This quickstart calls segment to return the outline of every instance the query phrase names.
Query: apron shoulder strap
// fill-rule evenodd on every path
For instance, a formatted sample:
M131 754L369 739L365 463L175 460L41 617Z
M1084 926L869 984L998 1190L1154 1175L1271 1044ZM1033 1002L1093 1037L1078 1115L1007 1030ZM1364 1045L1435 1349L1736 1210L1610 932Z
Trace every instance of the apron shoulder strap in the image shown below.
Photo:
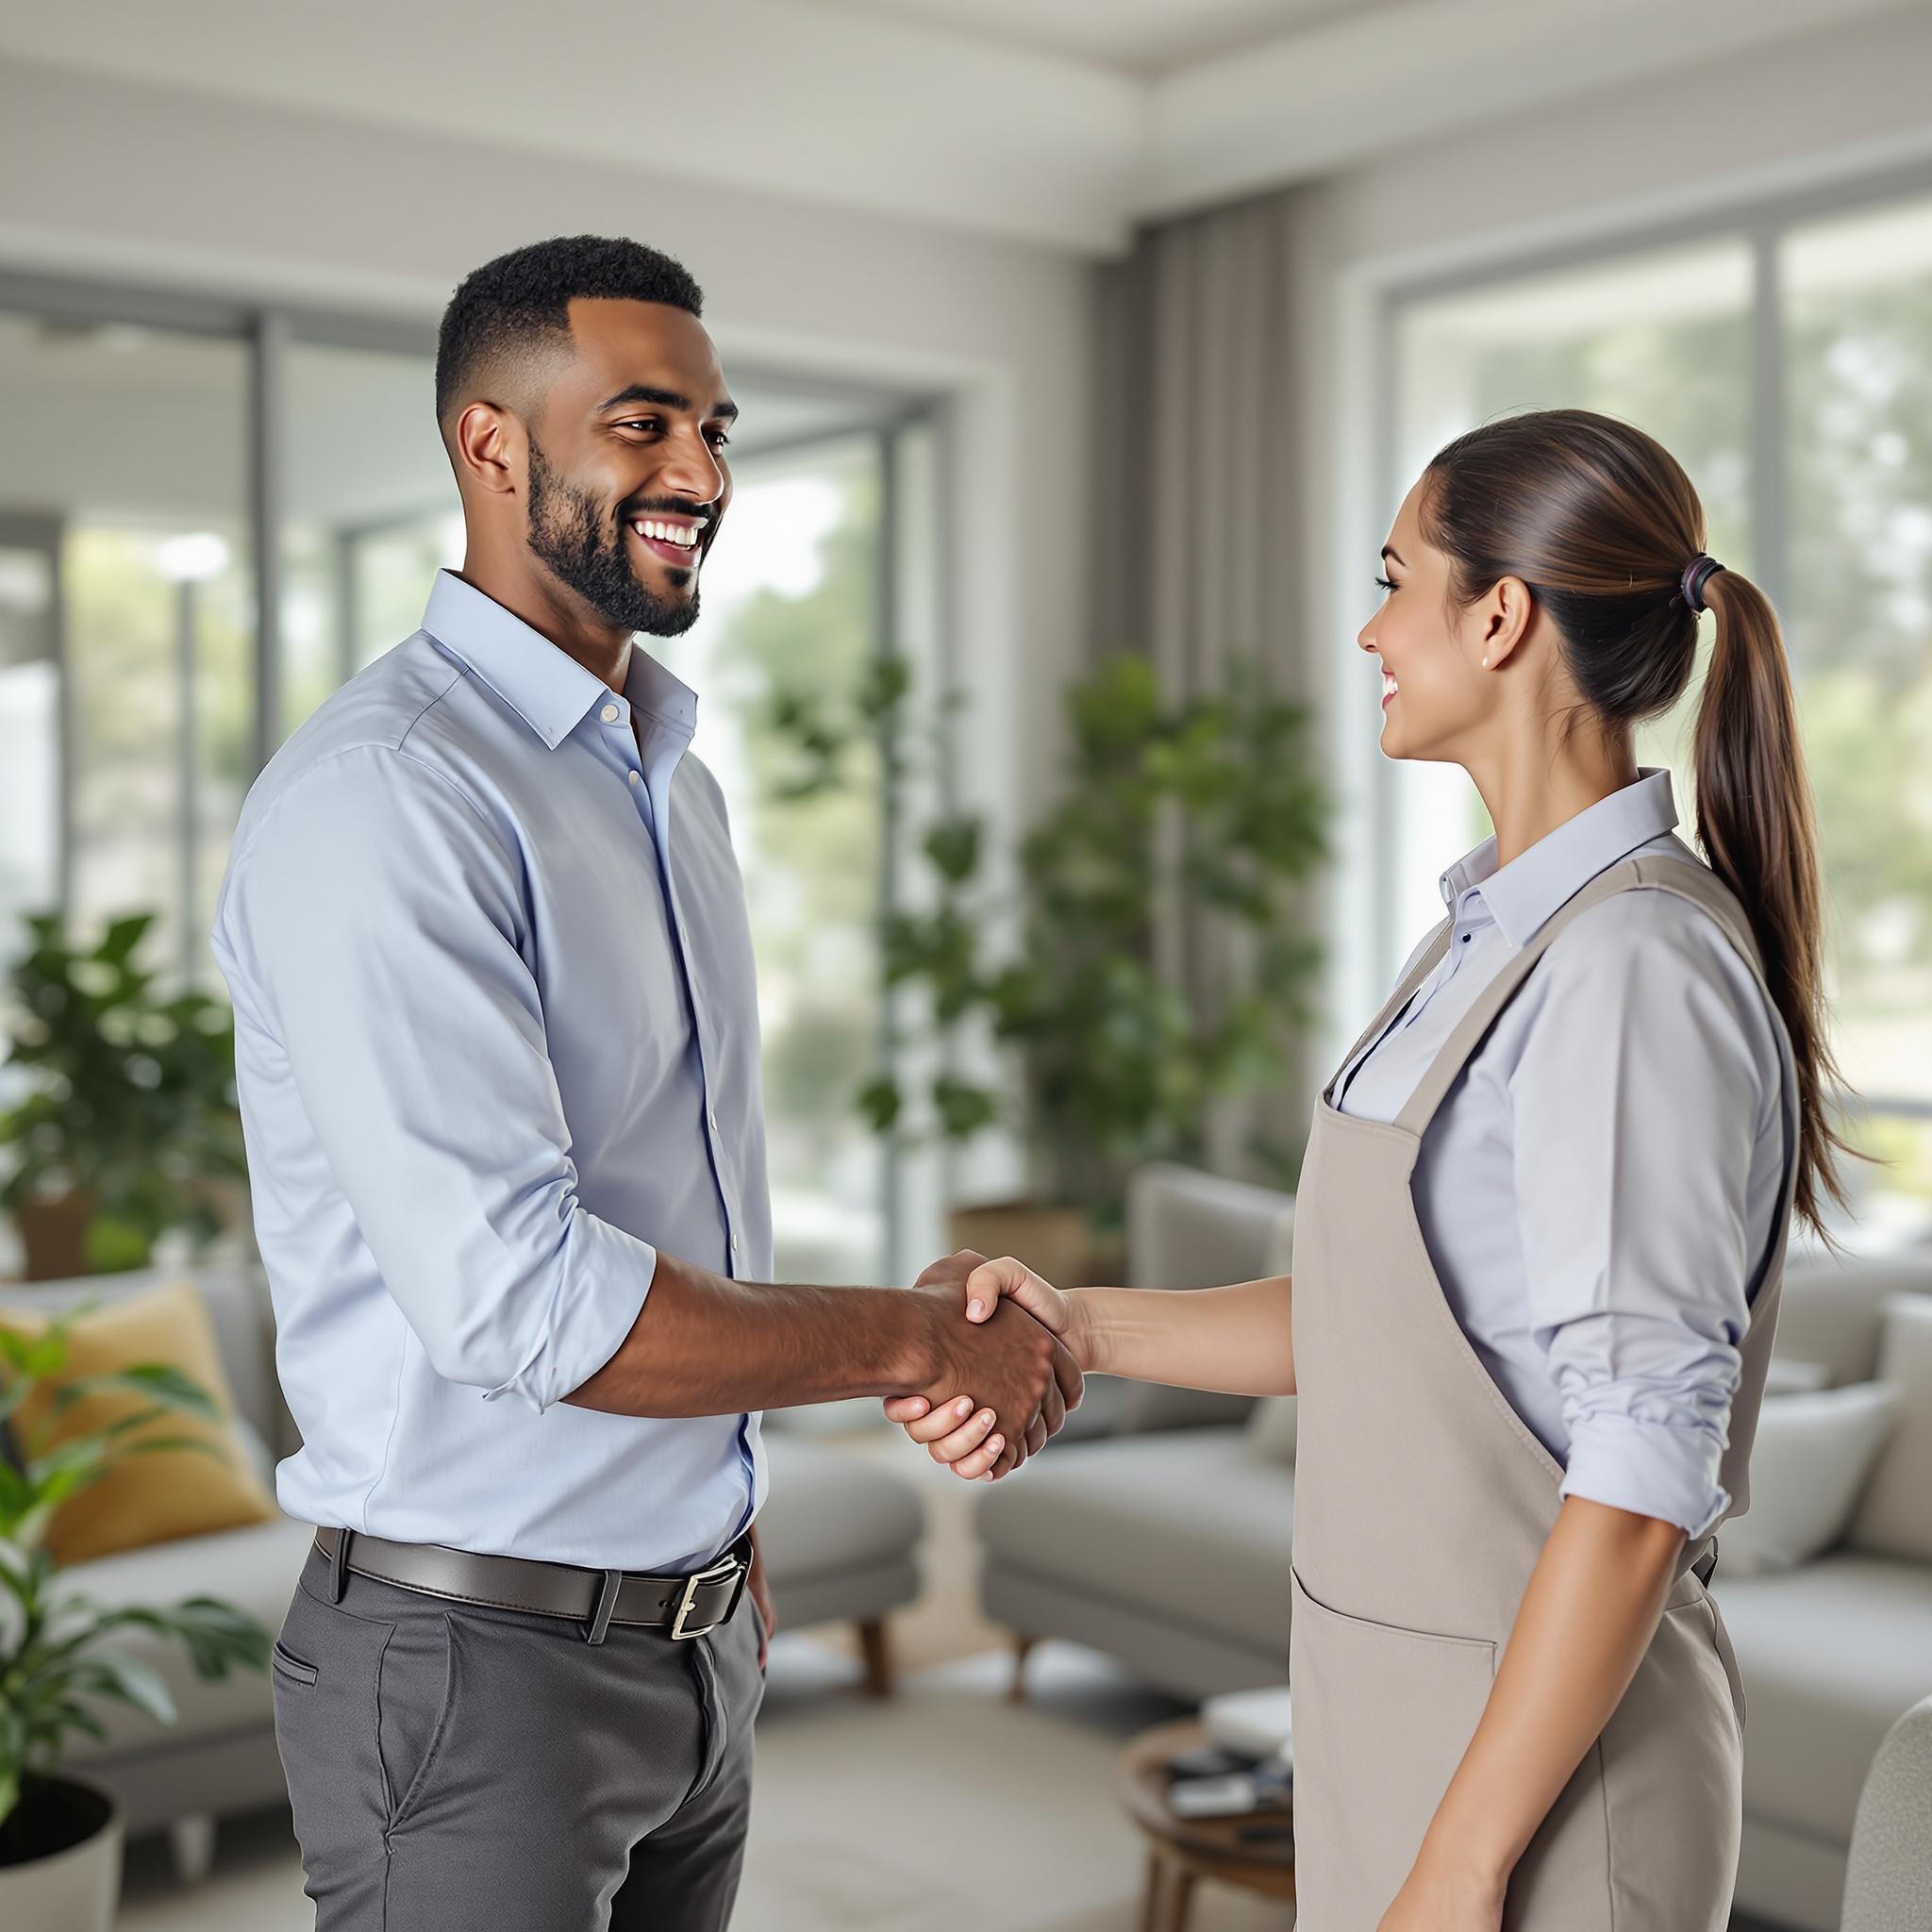
M1544 951L1573 921L1603 900L1627 891L1644 889L1671 891L1696 903L1714 918L1762 985L1762 961L1748 921L1737 898L1706 864L1693 860L1661 857L1625 858L1601 872L1551 916L1534 937L1503 966L1454 1028L1397 1117L1395 1124L1420 1139L1452 1085Z
M1324 1099L1330 1099L1337 1083L1367 1044L1382 1032L1435 968L1447 949L1454 918L1445 916L1420 951L1413 966L1398 984L1383 1007L1340 1061L1335 1074L1322 1091Z

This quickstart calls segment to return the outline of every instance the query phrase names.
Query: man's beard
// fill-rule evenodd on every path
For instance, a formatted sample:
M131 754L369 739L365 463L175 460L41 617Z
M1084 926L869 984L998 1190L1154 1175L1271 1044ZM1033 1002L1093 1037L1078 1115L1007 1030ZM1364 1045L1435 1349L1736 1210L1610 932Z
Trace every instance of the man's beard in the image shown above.
M604 507L593 495L557 476L533 437L529 442L527 541L531 550L558 579L585 599L615 627L658 636L676 636L688 630L698 619L700 599L695 581L687 596L673 599L658 595L640 579L626 542L626 526L621 519L607 526Z

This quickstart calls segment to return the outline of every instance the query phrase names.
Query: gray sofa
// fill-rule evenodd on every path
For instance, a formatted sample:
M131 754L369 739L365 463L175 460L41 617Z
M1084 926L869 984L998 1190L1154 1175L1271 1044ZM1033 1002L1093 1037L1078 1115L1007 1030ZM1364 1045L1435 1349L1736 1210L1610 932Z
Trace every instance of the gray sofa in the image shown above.
M845 1620L859 1624L872 1690L891 1689L886 1617L919 1594L924 1507L911 1482L791 1430L776 1414L767 1434L772 1487L759 1532L780 1621L787 1629ZM169 1730L118 1706L105 1707L106 1741L76 1738L68 1761L75 1771L116 1790L126 1808L129 1833L167 1827L184 1876L206 1868L216 1821L279 1802L284 1790L267 1674L247 1672L210 1685L197 1679L179 1649L127 1632L124 1647L159 1669L175 1695L180 1720ZM61 1574L73 1587L106 1604L166 1602L199 1592L220 1596L252 1612L272 1630L279 1627L312 1533L308 1525L282 1517L259 1525L158 1544L73 1566ZM255 1268L163 1270L75 1282L3 1286L0 1298L50 1310L83 1299L108 1299L185 1274L196 1282L210 1310L245 1443L273 1489L273 1463L300 1446L275 1375L274 1321L265 1283Z
M1071 1638L1121 1657L1149 1683L1190 1698L1286 1680L1293 1470L1251 1424L1255 1404L1236 1398L1095 1379L1081 1411L1089 1435L1056 1443L1017 1479L988 1487L977 1507L985 1610L1015 1633L1023 1671L1026 1648L1038 1639ZM1292 1199L1273 1191L1160 1164L1137 1174L1128 1201L1129 1286L1191 1288L1252 1278L1288 1267Z
M1285 1679L1293 1491L1291 1400L1211 1415L1183 1391L1152 1391L1116 1402L1105 1436L1053 1448L1019 1480L987 1489L977 1507L986 1609L1014 1632L1023 1670L1027 1645L1043 1638L1072 1639L1115 1655L1151 1683L1191 1697ZM1714 1586L1735 1641L1747 1691L1744 1834L1737 1902L1774 1924L1826 1932L1839 1924L1855 1816L1873 1758L1896 1720L1932 1690L1932 1543L1907 1557L1863 1531L1870 1498L1839 1545L1786 1573L1727 1576L1721 1553ZM1291 1198L1163 1165L1138 1175L1130 1201L1130 1272L1137 1286L1193 1287L1282 1272L1291 1265ZM1882 1308L1891 1295L1932 1292L1932 1247L1845 1262L1796 1248L1788 1270L1775 1355L1827 1387L1870 1380L1879 1369ZM1896 1492L1916 1482L1932 1498L1932 1415L1913 1411L1880 1456Z

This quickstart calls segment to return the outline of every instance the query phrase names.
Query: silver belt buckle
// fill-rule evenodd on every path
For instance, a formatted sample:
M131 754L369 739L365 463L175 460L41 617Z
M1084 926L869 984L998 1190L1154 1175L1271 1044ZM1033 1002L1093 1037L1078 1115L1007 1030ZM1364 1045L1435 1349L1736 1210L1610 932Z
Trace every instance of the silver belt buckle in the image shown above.
M736 1557L727 1555L710 1567L691 1576L685 1584L677 1610L671 1624L669 1634L671 1641L691 1640L708 1635L735 1612L748 1574L748 1568ZM723 1615L700 1628L687 1628L686 1624L699 1589L722 1581L735 1573L738 1578L738 1586Z

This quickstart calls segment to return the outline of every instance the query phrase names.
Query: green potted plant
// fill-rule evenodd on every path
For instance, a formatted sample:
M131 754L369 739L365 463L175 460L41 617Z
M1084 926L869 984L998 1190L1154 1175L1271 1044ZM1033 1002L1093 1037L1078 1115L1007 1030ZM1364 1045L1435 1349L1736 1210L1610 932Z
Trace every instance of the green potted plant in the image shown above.
M889 1067L866 1086L858 1102L879 1133L966 1139L1001 1121L1025 1134L1041 1198L955 1213L956 1243L1019 1253L1045 1271L1077 1272L1119 1240L1127 1173L1148 1158L1204 1158L1212 1108L1280 1078L1295 1034L1309 1022L1308 991L1322 955L1297 921L1294 893L1326 854L1327 797L1303 744L1306 712L1276 696L1253 664L1232 659L1218 691L1181 702L1165 701L1148 659L1122 654L1069 690L1070 757L1058 801L1024 839L1019 857L1019 943L996 955L985 936L1015 924L984 873L985 826L976 814L949 815L926 826L919 841L934 888L920 908L889 910L881 939L888 985L924 989L925 1023L949 1041L975 1024L1016 1056L1022 1078L1008 1087L964 1077L954 1059L920 1095L908 1094ZM793 790L841 782L841 747L864 729L880 734L890 808L903 816L908 739L917 732L936 756L955 696L932 717L913 719L905 667L889 662L841 721L821 696L782 702L803 765ZM1157 936L1163 922L1189 935L1214 934L1212 971L1164 969ZM1256 1134L1247 1144L1256 1166L1287 1182L1294 1154Z
M181 1447L219 1454L205 1439L142 1431L175 1412L214 1419L216 1407L200 1385L170 1366L141 1364L114 1374L72 1378L55 1389L45 1420L24 1438L17 1424L38 1383L58 1380L68 1357L68 1328L86 1308L75 1308L32 1338L0 1326L0 1925L36 1928L36 1932L108 1932L119 1894L122 1837L120 1807L110 1793L58 1771L64 1740L72 1734L107 1735L94 1706L104 1700L128 1705L166 1725L175 1718L166 1681L144 1660L114 1651L115 1631L140 1627L184 1644L200 1677L216 1680L239 1665L265 1670L272 1638L255 1619L217 1599L196 1596L168 1607L104 1607L60 1586L60 1572L42 1540L57 1508L133 1455ZM108 1389L135 1394L142 1403L97 1429L56 1439L55 1424L76 1401Z
M144 1267L159 1234L178 1228L204 1241L223 1226L222 1190L235 1191L246 1167L235 1095L232 1020L224 1005L197 990L163 992L138 957L154 915L142 913L114 921L89 951L71 945L56 915L28 919L29 944L11 970L8 1068L27 1089L19 1103L0 1113L0 1199L21 1229L29 1280Z

